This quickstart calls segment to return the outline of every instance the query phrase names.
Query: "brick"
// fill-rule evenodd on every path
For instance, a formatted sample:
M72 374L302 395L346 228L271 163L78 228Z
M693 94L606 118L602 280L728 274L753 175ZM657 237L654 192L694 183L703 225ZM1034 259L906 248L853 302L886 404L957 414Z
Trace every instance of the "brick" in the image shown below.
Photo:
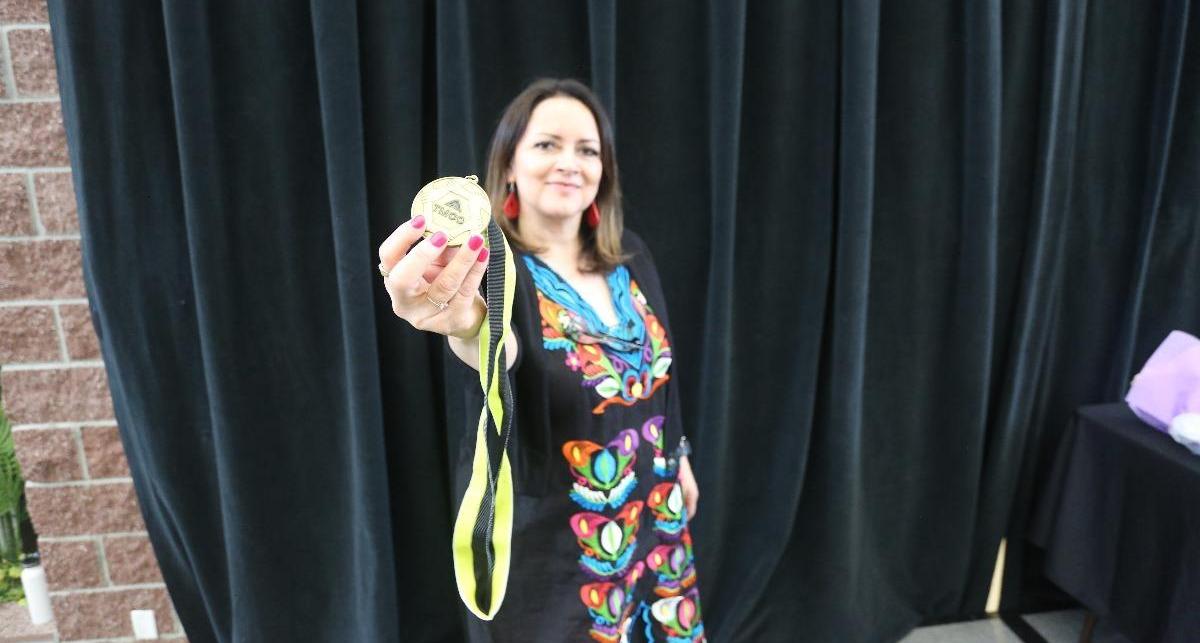
M49 586L52 591L72 589L100 587L104 584L101 573L97 547L95 541L76 541L58 542L39 539L38 548Z
M37 362L58 361L62 358L52 310L49 306L0 307L0 363L9 364L25 362Z
M82 298L86 296L82 273L82 258L79 240L33 240L29 241L0 241L0 300Z
M31 214L30 203L23 174L0 174L0 236L33 236L36 232Z
M54 54L49 28L30 28L28 29L13 29L8 32L8 44L15 86L19 97L37 97L54 96L58 94Z
M7 370L0 374L0 387L3 391L5 408L11 422L15 425L34 423L109 420L113 419L114 414L104 369L96 367L57 369Z
M130 472L117 427L83 427L82 432L82 439L89 473L92 478L130 477Z
M71 172L39 172L34 174L34 189L39 217L46 232L50 234L77 234L79 230L76 196L74 191Z
M52 596L52 604L60 637L64 641L86 639L126 637L132 637L132 627L129 612L136 609L154 609L160 635L176 633L171 604L165 588L148 588L144 589L118 589L108 591Z
M37 482L55 482L81 480L83 476L73 429L31 429L12 432L16 453L25 480Z
M0 0L0 23L48 23L47 0Z
M60 106L56 100L45 102L0 104L0 122L5 125L0 131L0 166L66 166L69 162Z
M104 546L111 582L116 585L150 583L159 583L163 582L150 540L144 536L105 537Z
M59 306L59 310L69 358L73 360L86 360L101 359L99 341L92 324L90 307L85 304L64 304Z
M73 536L121 532L144 531L145 527L140 515L132 482L106 482L56 487L26 486L26 496L30 515L37 533L42 536Z

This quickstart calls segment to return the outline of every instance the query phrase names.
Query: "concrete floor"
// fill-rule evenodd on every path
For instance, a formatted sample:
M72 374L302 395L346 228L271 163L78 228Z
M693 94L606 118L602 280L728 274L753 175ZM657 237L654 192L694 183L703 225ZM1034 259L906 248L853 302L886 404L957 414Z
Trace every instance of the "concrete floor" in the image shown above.
M1083 610L1067 610L1023 615L1023 620L1042 638L1030 637L1023 639L999 618L918 628L902 639L901 643L1078 643L1085 617ZM1128 639L1108 629L1101 620L1094 628L1092 643L1131 643Z

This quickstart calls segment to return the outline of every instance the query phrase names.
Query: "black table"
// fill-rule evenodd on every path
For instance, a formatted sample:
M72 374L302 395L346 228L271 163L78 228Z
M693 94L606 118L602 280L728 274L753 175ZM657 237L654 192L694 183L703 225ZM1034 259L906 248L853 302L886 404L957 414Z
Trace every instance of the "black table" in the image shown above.
M1062 438L1048 482L1036 510L1031 538L1046 551L1046 576L1118 631L1138 643L1173 642L1200 643L1200 457L1138 419L1124 404L1080 407Z

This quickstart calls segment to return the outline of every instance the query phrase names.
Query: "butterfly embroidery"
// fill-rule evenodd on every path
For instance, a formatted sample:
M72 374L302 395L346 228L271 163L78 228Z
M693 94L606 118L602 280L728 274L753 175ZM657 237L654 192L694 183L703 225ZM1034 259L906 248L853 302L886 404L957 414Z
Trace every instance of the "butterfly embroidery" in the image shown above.
M669 643L695 642L704 640L703 626L701 618L698 592L691 590L687 595L664 598L657 601L651 606L651 613L655 620L659 622L667 634Z
M628 635L632 611L636 603L634 590L645 569L644 562L638 561L621 582L596 582L583 585L580 589L580 597L593 620L593 624L589 633L594 640L606 643L616 643Z
M678 543L660 545L653 548L645 560L649 568L658 575L658 584L654 590L660 597L678 596L685 590L695 584L696 578L693 562L693 552L690 534L684 531Z
M611 519L595 513L587 512L574 514L569 522L583 551L579 563L586 573L598 579L606 579L621 573L628 567L636 546L636 536L640 523L640 513L643 508L643 501L634 501L624 506L620 512Z
M657 485L652 489L647 500L647 506L655 518L654 529L665 538L672 540L677 539L685 526L683 510L683 499L680 485L675 482L665 482Z
M636 462L639 437L634 429L625 429L604 447L588 440L573 440L564 444L562 450L575 479L570 497L583 508L595 511L608 507L616 508L623 504L638 482L633 469Z

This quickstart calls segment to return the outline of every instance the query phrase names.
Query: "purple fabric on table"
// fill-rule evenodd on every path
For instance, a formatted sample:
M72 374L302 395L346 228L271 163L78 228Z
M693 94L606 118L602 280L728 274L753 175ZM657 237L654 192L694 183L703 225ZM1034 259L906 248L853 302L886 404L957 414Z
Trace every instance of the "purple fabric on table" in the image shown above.
M1131 388L1125 400L1136 415L1159 430L1166 432L1174 418L1183 413L1200 413L1200 340L1185 332L1176 330L1171 332L1149 359L1139 374L1134 377Z

